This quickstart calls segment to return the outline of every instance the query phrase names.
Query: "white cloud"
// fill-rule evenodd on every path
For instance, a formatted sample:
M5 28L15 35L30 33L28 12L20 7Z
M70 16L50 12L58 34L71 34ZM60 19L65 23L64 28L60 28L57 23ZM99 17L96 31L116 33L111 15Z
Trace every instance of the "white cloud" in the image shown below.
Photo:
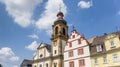
M14 65L13 67L18 67L18 65Z
M26 48L33 51L36 50L37 50L38 45L36 41L33 41L32 43L25 47Z
M19 59L19 57L15 55L11 48L7 47L4 47L0 49L0 62L3 63L7 62L8 61L15 62L13 61L18 61Z
M90 8L92 5L92 1L87 1L89 2L84 1L79 1L78 6L79 7L85 9L86 8Z
M48 0L48 1L45 6L45 10L42 14L40 19L39 17L39 19L36 23L37 28L39 28L41 30L46 30L47 33L50 33L51 27L51 26L57 18L56 17L57 12L58 14L59 8L59 4L61 4L62 8L61 12L62 11L65 15L67 12L66 8L67 8L65 4L64 5L63 0Z
M30 35L27 36L34 39L39 39L38 35L34 34Z
M11 61L15 61L19 60L19 57L14 56L10 58Z
M63 1L64 0L49 0L45 3L45 7L44 7L45 9L38 20L36 22L33 18L34 11L38 5L44 1L42 0L0 0L0 3L2 3L6 6L6 10L10 16L14 19L15 23L16 23L22 27L25 27L23 28L30 26L30 25L34 25L35 23L35 27L36 27L40 30L45 30L47 34L50 34L51 33L50 29L51 31L51 26L57 18L56 17L57 12L58 14L59 8L60 3L62 8L61 10L64 14L65 16L67 12L67 8ZM29 36L33 38L38 38L35 36Z
M40 4L42 1L43 0L0 0L1 3L5 4L6 8L6 10L11 17L12 15L12 17L17 24L23 27L29 27L27 26L32 25L30 24L35 21L32 19L33 11L35 10L36 6Z

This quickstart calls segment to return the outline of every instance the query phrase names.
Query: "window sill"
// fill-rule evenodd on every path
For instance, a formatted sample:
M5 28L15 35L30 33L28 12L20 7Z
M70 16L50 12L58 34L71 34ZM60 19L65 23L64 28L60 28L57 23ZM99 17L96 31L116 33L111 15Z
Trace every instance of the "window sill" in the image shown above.
M99 64L94 64L94 66L97 66Z
M112 46L109 48L115 48L117 46Z
M108 64L107 61L106 63L102 63L104 64Z

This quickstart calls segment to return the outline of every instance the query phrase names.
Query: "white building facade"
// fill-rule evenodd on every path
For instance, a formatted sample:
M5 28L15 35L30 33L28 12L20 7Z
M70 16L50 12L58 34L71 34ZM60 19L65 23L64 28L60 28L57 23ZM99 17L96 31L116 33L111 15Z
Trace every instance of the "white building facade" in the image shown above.
M70 36L70 37L67 42L64 48L64 67L91 67L90 54L89 50L89 46L88 41L84 38L85 37L81 35L75 30L73 30Z
M32 67L50 67L51 62L50 59L51 61L50 52L50 45L43 43L41 43L39 47L38 46L37 51L34 57L33 58L33 62Z
M46 43L41 43L37 50L36 54L33 59L33 63L32 66L35 67L64 67L63 56L63 51L64 45L65 45L68 38L68 28L67 23L63 18L64 16L62 12L59 12L57 15L57 19L52 26L52 34L51 41L51 45L45 44Z

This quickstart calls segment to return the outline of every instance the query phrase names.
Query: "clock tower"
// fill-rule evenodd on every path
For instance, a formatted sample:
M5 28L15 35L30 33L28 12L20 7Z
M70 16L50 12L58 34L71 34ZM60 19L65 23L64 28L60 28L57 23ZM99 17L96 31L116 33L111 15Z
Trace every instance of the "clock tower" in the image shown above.
M52 43L51 48L51 53L53 58L52 63L52 67L63 67L63 50L65 43L66 45L66 41L68 38L68 29L67 22L63 19L64 15L61 11L59 13L58 11L57 18L57 19L52 26L52 35L51 39Z

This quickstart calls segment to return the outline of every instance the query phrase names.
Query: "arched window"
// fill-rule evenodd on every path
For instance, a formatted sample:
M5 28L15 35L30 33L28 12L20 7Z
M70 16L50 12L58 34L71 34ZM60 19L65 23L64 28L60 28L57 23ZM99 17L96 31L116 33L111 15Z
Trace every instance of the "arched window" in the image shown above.
M55 30L55 34L58 34L58 27L56 27Z
M65 28L63 28L63 35L65 35Z

